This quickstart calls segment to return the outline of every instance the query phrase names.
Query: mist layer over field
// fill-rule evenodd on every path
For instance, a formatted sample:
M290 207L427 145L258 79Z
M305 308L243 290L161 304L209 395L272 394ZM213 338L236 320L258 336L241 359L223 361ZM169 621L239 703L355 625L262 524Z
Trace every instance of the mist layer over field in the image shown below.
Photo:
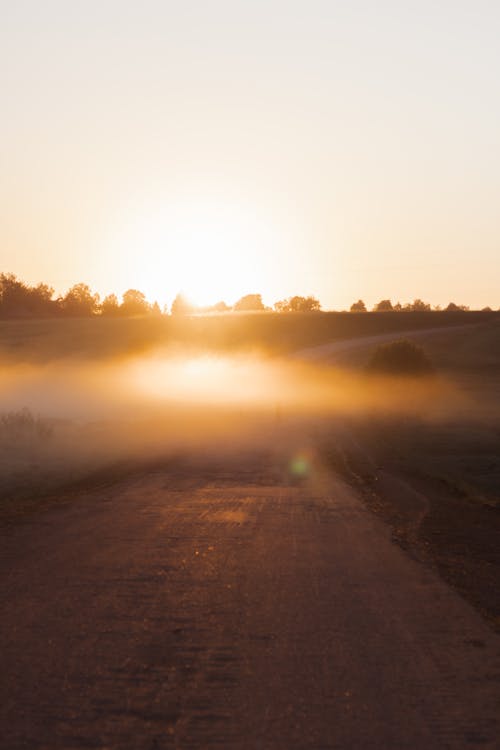
M462 393L443 378L395 378L367 376L362 371L288 359L273 359L255 355L184 355L178 351L172 354L149 355L108 363L61 361L40 366L7 364L0 372L0 412L27 408L45 418L85 422L147 418L151 416L187 415L193 410L200 416L211 412L226 415L232 411L267 415L277 409L291 416L300 414L355 413L368 410L411 413L415 412L433 419L468 405Z
M415 415L433 420L467 409L467 400L454 386L439 378L401 381L369 377L359 371L255 355L184 354L180 349L169 353L161 352L109 362L61 360L43 365L5 365L0 374L0 408L1 474L4 493L20 489L27 492L49 490L54 482L69 482L112 463L153 461L191 451L205 455L246 450L280 450L290 455L310 443L322 426L333 418L349 414L383 413Z
M498 337L498 327L493 321L469 332L464 326L435 335L424 343L436 368L435 376L420 378L393 378L367 375L364 364L377 341L360 337L363 347L346 347L345 339L332 344L335 355L324 360L324 338L319 359L309 357L310 350L284 354L279 346L270 350L256 347L253 336L246 340L247 319L239 320L241 343L236 349L218 341L208 347L201 342L149 341L146 348L125 343L136 340L136 328L122 320L120 346L114 350L106 328L104 340L99 339L100 321L83 329L79 321L65 321L62 333L55 321L47 324L54 346L47 345L47 331L15 323L5 327L4 339L10 341L0 371L0 487L5 500L19 492L36 495L84 478L93 472L118 465L118 475L142 463L160 461L184 455L211 457L254 451L280 454L288 459L322 441L322 435L343 423L384 420L432 425L458 423L468 431L471 422L489 430L498 425L497 362L491 360ZM314 341L315 318L298 319L299 328L307 323ZM265 329L267 317L257 319L260 333ZM86 345L78 346L78 338L86 332ZM381 324L376 339L386 335Z

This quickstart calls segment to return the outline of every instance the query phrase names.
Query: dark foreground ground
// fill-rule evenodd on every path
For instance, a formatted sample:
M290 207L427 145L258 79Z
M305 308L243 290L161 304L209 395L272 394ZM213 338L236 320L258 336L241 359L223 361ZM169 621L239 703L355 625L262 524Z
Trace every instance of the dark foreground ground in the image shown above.
M288 750L340 748L422 749L497 748L500 734L500 642L479 614L433 572L391 542L389 528L369 512L348 486L335 476L314 471L309 481L293 484L272 456L246 455L241 460L170 467L83 493L66 505L45 509L1 531L1 609L0 746L10 749L134 748L214 748Z
M324 447L324 457L357 491L365 504L389 525L394 541L422 562L432 565L440 575L478 609L496 631L500 632L500 432L490 425L459 423L431 424L414 419L378 418L339 422Z

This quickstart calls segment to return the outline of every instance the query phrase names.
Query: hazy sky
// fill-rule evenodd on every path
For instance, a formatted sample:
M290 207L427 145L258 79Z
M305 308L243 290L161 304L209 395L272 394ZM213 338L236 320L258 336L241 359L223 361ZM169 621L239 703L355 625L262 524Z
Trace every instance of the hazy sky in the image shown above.
M61 291L81 280L102 293L136 287L163 303L183 289L197 301L233 300L246 292L261 292L268 302L296 293L317 294L325 307L343 308L362 296L370 305L381 298L408 300L420 296L433 303L461 302L476 306L500 306L500 5L499 1L310 0L181 0L98 0L0 0L0 270L11 271L30 282L47 281Z

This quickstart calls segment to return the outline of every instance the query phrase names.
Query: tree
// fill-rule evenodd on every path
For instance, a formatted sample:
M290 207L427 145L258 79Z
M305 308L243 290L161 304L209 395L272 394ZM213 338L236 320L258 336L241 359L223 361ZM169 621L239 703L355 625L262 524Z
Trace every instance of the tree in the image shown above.
M150 310L150 306L144 294L138 290L134 289L128 289L123 295L123 301L120 310L121 314L125 316L135 316L147 314Z
M101 305L101 314L104 316L115 316L119 315L120 308L116 294L108 294L104 299Z
M458 305L452 302L450 302L445 309L448 312L462 311L470 309L466 306L464 305Z
M41 317L48 315L54 315L57 311L57 306L55 300L53 299L54 289L43 283L39 283L37 286L29 288L29 312L32 316Z
M21 312L26 303L29 295L28 287L13 274L9 273L2 273L0 276L0 302L2 314L7 316Z
M178 293L172 303L171 310L171 315L184 315L191 314L195 311L193 307L182 294Z
M14 316L36 316L53 315L57 310L56 302L53 299L54 290L46 284L41 283L36 286L29 286L20 280L13 274L8 274L2 273L0 276L0 314L7 317Z
M316 312L321 310L321 305L318 299L310 295L306 297L300 296L293 296L290 300L290 310L293 312Z
M80 282L69 289L65 297L61 301L61 309L66 315L78 317L83 317L90 316L96 313L99 305L99 294L93 293L88 285Z
M312 312L319 311L321 307L319 300L312 296L305 297L303 296L294 296L277 302L273 305L277 312Z
M431 308L430 304L423 302L421 299L417 298L411 303L410 307L411 311L420 312L426 311L430 311L432 309Z
M239 299L235 304L233 309L236 311L261 311L265 310L261 294L248 294Z
M374 310L376 312L386 312L393 311L393 307L391 301L387 299L381 301L375 305Z
M351 305L350 310L352 312L366 312L366 306L363 300L359 299L359 300Z

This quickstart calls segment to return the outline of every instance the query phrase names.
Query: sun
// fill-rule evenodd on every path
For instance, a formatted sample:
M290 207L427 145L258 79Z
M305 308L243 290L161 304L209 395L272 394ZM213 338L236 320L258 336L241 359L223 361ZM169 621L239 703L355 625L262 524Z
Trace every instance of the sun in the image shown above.
M219 202L190 200L183 202L168 202L128 221L114 244L120 255L120 263L129 270L129 277L138 280L134 283L151 299L164 299L180 292L192 303L200 306L213 304L222 300L231 304L243 295L251 292L264 293L271 291L279 271L277 259L284 251L285 241L277 225L248 208L229 201Z
M194 304L205 305L237 296L248 278L254 275L251 265L251 259L258 252L259 240L257 236L258 227L253 226L248 217L222 207L190 206L178 212L168 228L168 239L166 246L174 252L167 252L167 263L173 259L179 287ZM162 255L161 246L166 247L164 243L156 243L157 257Z

